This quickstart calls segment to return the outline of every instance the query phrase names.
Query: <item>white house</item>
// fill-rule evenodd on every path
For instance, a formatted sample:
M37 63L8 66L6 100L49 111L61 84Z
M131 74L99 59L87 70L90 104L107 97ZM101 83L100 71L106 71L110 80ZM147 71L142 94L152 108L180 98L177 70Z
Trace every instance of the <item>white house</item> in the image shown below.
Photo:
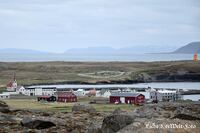
M106 98L110 97L111 93L112 92L108 89L103 89L99 91L97 91L96 96L97 97L106 97Z
M83 89L79 89L76 91L74 91L74 94L77 96L85 96L86 95L86 91Z
M5 93L1 94L0 95L0 99L9 99L10 98L10 94L6 93L8 94L3 94Z
M150 94L150 99L154 100L155 101L175 101L179 99L180 98L178 93L176 92L178 91L164 90L159 90L157 91L151 91Z
M16 92L18 92L18 94L24 94L25 96L26 89L22 86L17 86Z
M36 96L35 95L37 96L42 95L54 95L57 91L57 89L53 87L48 87L44 88L40 87L35 87L37 88L25 88L24 96L25 95L32 96Z

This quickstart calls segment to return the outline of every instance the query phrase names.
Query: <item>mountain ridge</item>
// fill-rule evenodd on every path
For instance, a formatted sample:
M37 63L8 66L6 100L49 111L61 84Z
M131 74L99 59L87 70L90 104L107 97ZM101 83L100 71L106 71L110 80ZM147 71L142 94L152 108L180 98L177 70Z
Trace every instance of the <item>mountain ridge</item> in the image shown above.
M172 53L178 53L189 54L200 53L200 42L192 42L188 44L179 48Z
M6 48L4 49L0 49L0 53L6 53L21 54L48 54L51 52L39 51L39 50L25 49L11 48Z

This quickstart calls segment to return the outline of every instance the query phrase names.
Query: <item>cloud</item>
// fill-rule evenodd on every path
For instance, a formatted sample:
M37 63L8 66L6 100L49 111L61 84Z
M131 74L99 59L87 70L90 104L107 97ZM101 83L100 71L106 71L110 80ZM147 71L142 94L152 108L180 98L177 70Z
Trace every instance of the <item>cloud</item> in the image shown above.
M195 41L199 38L200 34L199 18L200 14L200 4L199 0L161 0L94 0L96 1L90 0L37 0L2 0L0 3L0 39L2 42L0 45L1 48L12 47L19 48L44 49L48 51L64 51L69 48L78 47L105 46L115 47L141 45L162 45L164 43L169 45L184 45L191 41Z

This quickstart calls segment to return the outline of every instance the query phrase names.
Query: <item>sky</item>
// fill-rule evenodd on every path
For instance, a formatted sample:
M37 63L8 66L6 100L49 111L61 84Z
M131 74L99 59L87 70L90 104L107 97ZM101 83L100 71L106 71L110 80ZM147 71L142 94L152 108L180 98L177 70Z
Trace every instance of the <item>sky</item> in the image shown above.
M0 49L9 48L29 49L60 53L72 48L103 47L108 47L119 48L124 47L153 46L161 48L163 50L177 48L193 41L200 41L200 0L0 0Z

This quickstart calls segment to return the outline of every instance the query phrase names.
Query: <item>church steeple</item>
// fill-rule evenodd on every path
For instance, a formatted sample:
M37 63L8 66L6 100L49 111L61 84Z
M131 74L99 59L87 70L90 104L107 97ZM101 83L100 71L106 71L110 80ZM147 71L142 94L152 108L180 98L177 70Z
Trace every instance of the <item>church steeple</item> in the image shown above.
M7 85L7 91L15 91L17 87L17 83L16 76L15 72L12 79Z

